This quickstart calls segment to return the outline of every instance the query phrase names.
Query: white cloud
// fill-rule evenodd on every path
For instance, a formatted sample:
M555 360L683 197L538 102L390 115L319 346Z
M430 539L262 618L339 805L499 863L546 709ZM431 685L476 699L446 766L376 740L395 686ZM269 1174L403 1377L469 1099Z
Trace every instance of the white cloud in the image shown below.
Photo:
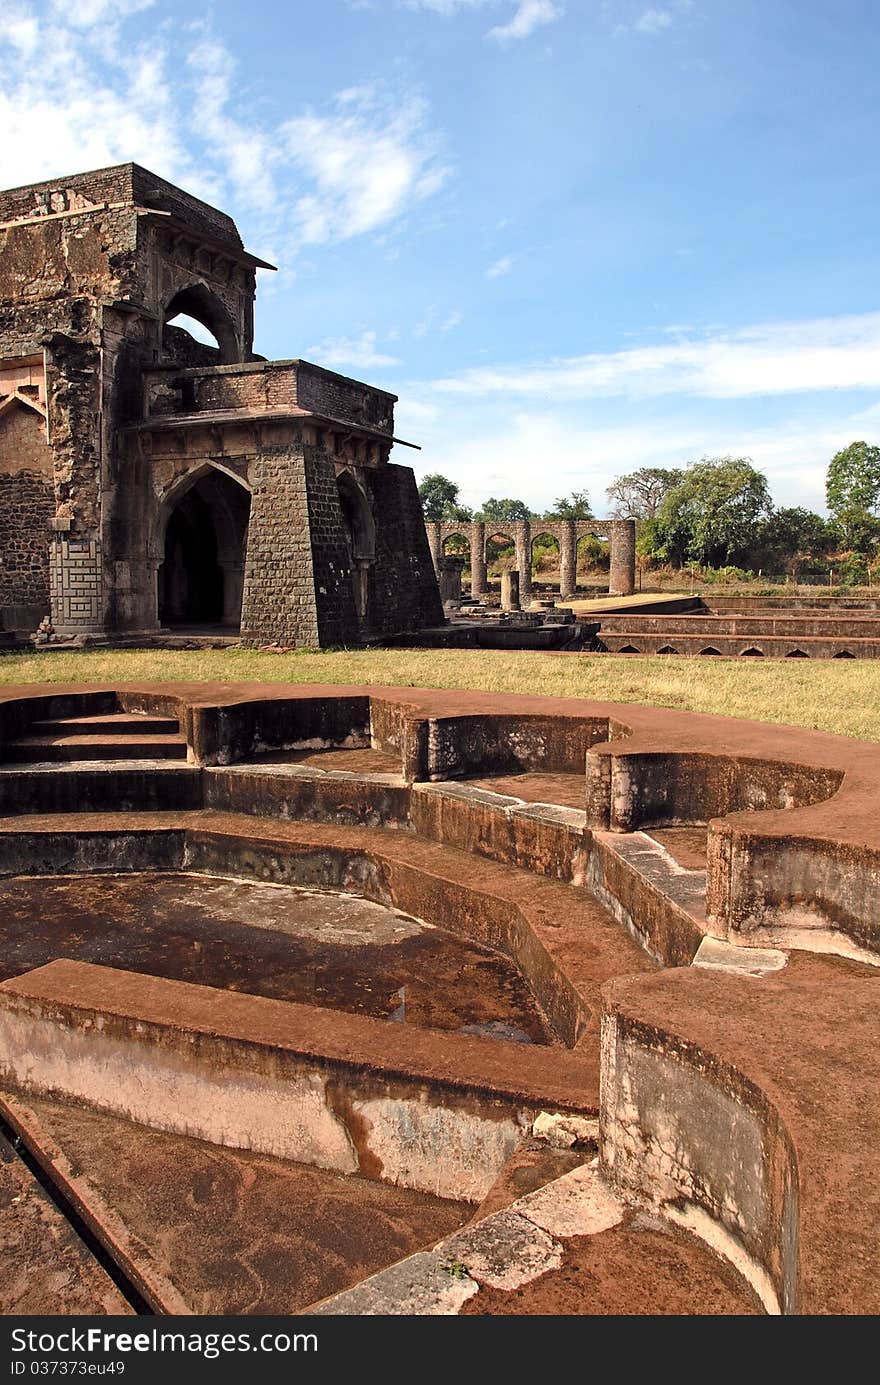
M540 402L515 410L457 409L453 417L413 396L413 385L404 389L396 413L396 431L422 445L419 472L439 472L459 483L462 503L477 508L487 496L501 494L520 498L540 514L559 496L586 488L597 516L607 513L606 489L616 477L642 466L682 467L704 456L739 455L750 457L756 467L766 474L775 503L823 510L826 467L834 453L857 437L875 438L880 430L880 406L859 412L833 407L818 422L790 416L762 428L717 414L695 415L693 407L624 423L598 422L570 408L548 408Z
M67 0L52 0L51 9L56 18L66 24L79 29L86 29L105 22L114 22L145 9L153 7L154 0L78 0L72 4Z
M527 38L537 29L562 17L565 8L556 0L513 0L513 9L507 22L492 27L485 36L501 43ZM471 10L497 4L499 0L398 0L404 8L431 12L449 18L462 11Z
M505 24L494 27L488 31L488 37L500 42L522 39L531 35L535 29L559 19L563 12L562 6L551 0L520 0L510 20Z
M161 44L131 42L124 48L118 46L113 28L101 30L100 63L92 45L92 36L66 26L62 18L31 5L27 10L6 8L0 17L0 125L4 135L0 151L0 186L10 186L132 159L157 166L172 176L192 174L192 165L184 145L178 117L170 101L167 82L156 78L162 73L166 55ZM102 65L108 51L112 54L112 68ZM144 80L151 65L152 79Z
M434 382L433 389L441 393L482 397L496 395L574 399L623 396L649 398L668 394L718 399L829 390L880 390L880 311L866 314L790 323L756 325L729 332L630 348L622 351L552 359L544 362L478 367Z
M380 352L376 349L377 332L364 330L358 338L330 338L308 349L307 356L312 357L328 368L334 368L342 366L361 369L374 369L399 365L397 358Z
M77 7L60 0L24 5L6 4L0 15L0 186L8 187L134 159L197 195L237 212L247 239L265 256L289 258L302 244L339 241L401 224L409 210L434 195L450 175L425 104L417 94L383 86L358 86L342 91L324 108L291 114L277 125L250 113L253 95L243 83L234 57L205 22L170 21L148 30L141 15L153 0L79 0Z
M502 277L510 273L515 261L513 255L508 255L500 258L490 265L485 271L485 277L492 279Z
M451 310L438 320L439 311L436 304L430 304L423 317L412 330L411 334L413 338L419 340L424 338L433 332L447 333L458 327L465 316L459 307Z
M235 64L226 47L207 35L189 53L187 62L195 77L194 114L201 137L210 140L216 149L225 173L237 195L263 213L277 205L278 195L272 171L277 159L274 142L257 127L244 125L228 113L235 76Z
M8 16L2 27L3 38L15 49L22 58L29 59L36 51L39 40L39 26L36 19L29 15L18 14Z
M451 16L463 9L471 9L481 7L491 0L402 0L404 8L429 11L444 16Z
M651 7L644 11L633 27L639 32L654 36L669 28L673 22L671 14L667 11Z
M436 139L427 131L425 103L418 97L391 100L380 88L353 88L339 94L328 113L309 112L286 122L280 130L287 157L306 175L314 190L297 199L294 210L302 243L344 240L393 222L410 206L436 193L450 173L441 160Z

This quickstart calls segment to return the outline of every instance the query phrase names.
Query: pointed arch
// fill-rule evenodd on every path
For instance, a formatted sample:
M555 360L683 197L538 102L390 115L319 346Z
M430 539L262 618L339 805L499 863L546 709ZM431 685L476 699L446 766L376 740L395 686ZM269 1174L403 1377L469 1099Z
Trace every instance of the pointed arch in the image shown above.
M219 364L233 364L242 361L241 350L233 319L223 303L204 283L197 281L176 291L166 305L164 311L164 324L168 325L179 314L195 319L213 335L219 347Z
M250 509L250 488L241 477L219 464L209 461L191 470L167 489L158 506L152 543L157 575L156 590L157 615L161 624L220 625L237 628L240 622Z
M338 473L336 478L341 508L353 559L360 561L372 562L375 558L376 540L376 529L374 516L367 496L350 470L344 469Z

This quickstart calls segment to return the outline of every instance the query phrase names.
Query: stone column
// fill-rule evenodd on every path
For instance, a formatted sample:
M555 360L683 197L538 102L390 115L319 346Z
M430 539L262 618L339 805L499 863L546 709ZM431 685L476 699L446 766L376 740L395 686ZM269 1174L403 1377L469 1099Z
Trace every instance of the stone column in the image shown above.
M435 571L439 578L443 554L443 548L441 530L441 521L426 521L426 529L430 551Z
M470 526L471 596L475 599L480 600L486 595L487 585L486 568L484 552L485 538L485 526L483 522L473 521Z
M527 608L532 602L531 557L531 533L529 521L522 521L515 525L516 558L519 575L519 596L522 607Z
M236 626L240 624L245 563L243 552L231 553L218 553L218 563L223 572L223 602L222 621L223 625Z
M501 581L501 607L503 611L520 611L520 574L516 569L502 573Z
M439 584L441 600L445 607L448 602L457 606L461 603L461 577L464 560L462 558L446 556L441 561L439 575Z
M610 551L609 595L629 595L635 591L635 521L631 519L613 520L609 523Z
M576 587L576 534L574 521L564 521L560 526L560 599L565 600L570 599L575 595Z

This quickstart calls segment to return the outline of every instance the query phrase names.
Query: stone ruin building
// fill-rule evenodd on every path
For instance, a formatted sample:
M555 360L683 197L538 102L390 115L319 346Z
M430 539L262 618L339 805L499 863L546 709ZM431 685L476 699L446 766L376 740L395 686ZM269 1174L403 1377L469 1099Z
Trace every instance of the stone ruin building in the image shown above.
M32 630L48 612L59 635L158 630L163 627L225 626L249 640L297 645L344 645L443 622L442 608L412 469L390 463L395 396L301 360L266 361L252 352L256 268L273 268L245 251L233 219L135 164L127 164L0 192L0 627ZM170 322L180 314L201 321L218 343L207 347Z

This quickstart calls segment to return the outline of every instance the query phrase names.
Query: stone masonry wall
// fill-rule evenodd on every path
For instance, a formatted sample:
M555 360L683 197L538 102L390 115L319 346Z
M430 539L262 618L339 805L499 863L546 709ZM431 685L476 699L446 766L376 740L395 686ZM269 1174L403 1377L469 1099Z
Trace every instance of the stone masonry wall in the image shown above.
M241 239L231 217L134 163L128 163L53 179L0 192L0 223L38 214L53 215L68 209L76 210L83 202L151 206L175 215L201 231L241 246Z
M373 498L373 510L376 520L376 562L370 573L368 622L371 633L386 634L444 623L444 615L414 474L410 468L391 464L363 473Z
M312 574L312 552L304 459L301 450L287 441L272 447L264 446L248 466L252 492L245 570L241 628L242 638L262 643L280 642L287 645L318 646L319 632L315 585Z
M393 429L393 407L397 397L359 382L312 365L307 362L297 362L298 402L304 408L313 410L316 414L333 419L342 419L386 432L390 435Z
M322 449L309 445L305 450L305 465L308 490L312 558L317 605L319 639L322 647L346 645L358 642L358 623L352 579L352 566L333 462Z
M48 549L49 541L48 523L54 513L54 496L51 484L40 472L24 470L14 475L0 474L0 607L39 605L47 614L49 607Z
M26 405L14 403L0 414L0 608L32 604L48 611L48 566L49 522L55 511L52 478L52 453L45 436L45 423L40 414Z

